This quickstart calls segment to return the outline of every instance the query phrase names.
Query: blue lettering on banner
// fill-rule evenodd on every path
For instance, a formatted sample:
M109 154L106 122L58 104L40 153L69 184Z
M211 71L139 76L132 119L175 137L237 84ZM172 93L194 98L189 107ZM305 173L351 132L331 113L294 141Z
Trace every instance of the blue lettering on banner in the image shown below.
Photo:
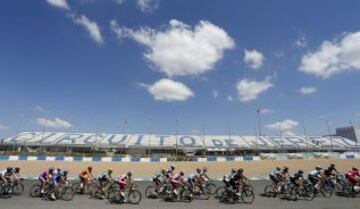
M57 134L58 133L52 133L46 136L42 136L40 140L36 141L36 143L41 144L43 144L44 141L48 139ZM50 142L45 143L47 144L51 144L49 143L56 141L56 139L54 139Z
M170 137L169 136L161 135L159 136L155 136L159 138L159 146L164 146L165 137L166 138Z
M138 135L137 141L133 144L136 146L141 146L142 144L142 142L144 135Z
M26 141L31 139L32 138L33 138L41 134L42 133L36 133L32 132L28 133L24 132L26 133L22 133L17 135L9 140L10 143L12 143L25 142L22 140L17 140L21 137L22 138L23 136L30 135L29 137L23 137L26 138Z
M121 139L122 140L116 141L114 141L114 137L115 139L117 135L114 134L110 136L111 137L107 139L109 145L114 145L125 144L125 143L128 139L129 135L123 135Z
M234 147L234 148L239 146L233 142L235 141L232 139L226 139L224 140L228 147Z
M98 136L100 135L94 134L92 135L91 135L85 138L84 141L85 144L96 144L98 140L97 137ZM102 135L99 136L103 137Z
M182 136L181 138L180 136L179 143L183 146L193 146L197 143L195 143L195 139L193 137L189 136Z
M55 161L64 161L65 157L63 156L56 156L55 159Z
M223 142L221 140L217 139L213 139L210 141L212 141L215 147L223 147Z
M64 135L66 136L60 139L55 143L59 144L63 142L63 141L70 141L70 144L76 144L76 140L82 138L83 136L83 134L67 134L69 135ZM68 144L67 142L65 143Z

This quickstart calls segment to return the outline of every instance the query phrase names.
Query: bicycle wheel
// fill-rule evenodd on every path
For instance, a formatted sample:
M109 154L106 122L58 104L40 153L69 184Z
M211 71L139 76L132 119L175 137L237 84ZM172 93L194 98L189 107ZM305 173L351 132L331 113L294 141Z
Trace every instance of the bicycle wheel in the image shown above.
M325 184L323 185L322 186L320 192L322 195L323 196L326 198L329 198L333 195L334 187L330 186L332 185Z
M157 194L155 190L155 187L153 186L148 186L145 190L145 197L148 199L153 199L157 198Z
M110 203L118 203L122 201L123 199L123 198L120 193L120 192L114 190L110 190L112 191L109 191L109 195L108 199Z
M223 192L226 191L226 187L224 186L220 187L219 187L216 189L214 195L215 193L215 198L218 199L222 196Z
M210 197L210 191L205 187L206 188L201 188L198 192L198 196L200 200L208 200Z
M30 189L29 193L30 197L36 198L34 197L40 197L41 195L41 189L39 184L37 184L33 185Z
M210 193L212 195L215 193L216 189L216 185L213 183L207 183L206 186L206 188Z
M275 185L270 184L272 185L267 185L264 190L264 194L269 197L274 197L276 196L276 192L274 186Z
M24 189L24 184L20 182L19 182L15 184L12 189L13 190L13 194L16 195L21 195L23 193Z
M75 192L73 188L71 187L65 186L67 187L64 187L60 188L59 192L59 196L62 200L67 201L69 201L73 199L74 198Z
M81 187L81 183L79 182L77 182L73 184L73 188L75 192L75 193L79 194L83 194L84 193L84 189L82 188Z
M11 190L9 185L2 185L0 189L0 197L4 199L7 199L11 197L12 195L10 191Z
M253 203L255 196L253 192L254 191L248 190L243 190L241 193L241 198L242 202L247 203L245 204L249 204Z
M310 185L304 185L304 191L302 193L303 198L308 201L312 201L314 199L315 195L315 189L313 185L309 184Z
M142 198L142 196L140 192L141 191L135 190L133 190L129 192L128 195L128 199L129 203L134 204L139 204Z
M185 202L191 202L193 199L193 197L190 191L188 190L190 189L185 189L181 194L181 199Z

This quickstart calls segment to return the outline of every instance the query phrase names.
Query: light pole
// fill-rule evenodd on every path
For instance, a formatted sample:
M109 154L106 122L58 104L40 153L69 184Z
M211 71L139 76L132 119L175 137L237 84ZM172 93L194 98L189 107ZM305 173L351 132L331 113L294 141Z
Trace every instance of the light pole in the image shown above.
M149 126L149 130L148 133L149 131L148 138L148 156L151 157L151 150L150 145L151 131L151 124L152 120L151 117L148 117Z
M178 133L178 118L175 118L175 141L176 139L175 144L175 156L177 159L178 149L178 135L177 137Z
M309 144L306 138L307 134L306 132L306 128L304 120L302 120L303 132L304 137L306 141L307 152L308 150L309 152Z
M123 122L123 135L125 135L126 127L128 122L126 118Z
M258 109L257 109L256 113L257 111L258 124L259 132L259 136L262 136L261 123L261 118L260 117L261 111L262 110Z
M328 120L326 120L326 123L328 131L329 137L330 137L331 147L330 151L334 150L333 149L333 140L331 135L330 124Z

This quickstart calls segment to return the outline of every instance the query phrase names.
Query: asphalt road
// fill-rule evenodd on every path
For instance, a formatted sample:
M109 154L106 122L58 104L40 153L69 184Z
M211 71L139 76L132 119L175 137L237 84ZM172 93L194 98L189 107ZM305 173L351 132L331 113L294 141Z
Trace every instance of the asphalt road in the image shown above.
M254 181L253 183L256 195L254 203L250 205L243 204L225 205L220 203L215 199L210 199L206 201L196 200L190 203L170 202L164 202L161 200L151 200L143 199L139 205L121 204L111 204L104 200L89 199L89 196L85 195L76 195L73 200L69 202L60 201L46 201L36 198L30 198L28 194L28 190L35 181L25 180L25 190L23 196L15 196L9 199L0 199L0 209L101 209L126 208L133 209L131 208L142 209L157 209L161 208L172 209L187 209L191 208L198 209L236 208L263 209L267 208L272 209L328 209L357 208L360 204L360 198L350 198L335 196L328 198L318 197L310 202L302 200L296 201L288 201L275 198L269 198L261 196L264 188L269 182L267 181ZM150 182L138 182L139 188L143 191L146 186L150 184Z

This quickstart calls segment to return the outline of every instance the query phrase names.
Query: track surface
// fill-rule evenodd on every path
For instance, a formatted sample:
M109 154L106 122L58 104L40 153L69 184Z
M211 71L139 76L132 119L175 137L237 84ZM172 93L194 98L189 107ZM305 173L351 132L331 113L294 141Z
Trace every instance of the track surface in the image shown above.
M265 186L270 182L268 181L254 181L253 183L256 195L254 203L250 205L242 204L228 205L220 204L216 199L210 199L206 201L196 200L190 203L164 202L160 200L151 200L143 199L139 205L121 204L113 205L115 204L110 204L105 200L99 200L91 199L86 195L76 195L73 201L68 202L60 201L46 201L36 198L32 198L28 197L28 191L31 185L36 182L28 180L23 183L25 183L25 190L23 196L15 196L10 199L0 199L0 209L101 209L127 208L132 209L132 208L141 209L157 209L161 208L172 209L187 209L191 208L198 209L236 208L263 209L310 209L328 209L357 208L360 204L360 198L347 198L333 195L335 196L328 198L317 197L313 201L309 202L301 200L295 202L282 200L275 198L262 197L261 195ZM144 188L150 184L150 182L138 182L139 187L143 193Z

